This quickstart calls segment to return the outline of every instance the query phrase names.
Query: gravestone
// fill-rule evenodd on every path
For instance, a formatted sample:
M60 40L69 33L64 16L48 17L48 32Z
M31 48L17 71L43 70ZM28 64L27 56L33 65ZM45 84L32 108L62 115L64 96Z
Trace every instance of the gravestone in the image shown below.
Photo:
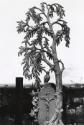
M21 77L17 77L16 80L16 89L15 93L16 91L15 96L15 125L22 125L23 109L22 111L22 101L23 87L23 78Z
M44 125L45 122L50 120L54 114L55 112L56 101L55 90L55 85L53 84L46 84L45 86L44 84L44 88L43 86L38 95L39 102L38 100L38 108L39 106L38 115L38 121L39 125Z

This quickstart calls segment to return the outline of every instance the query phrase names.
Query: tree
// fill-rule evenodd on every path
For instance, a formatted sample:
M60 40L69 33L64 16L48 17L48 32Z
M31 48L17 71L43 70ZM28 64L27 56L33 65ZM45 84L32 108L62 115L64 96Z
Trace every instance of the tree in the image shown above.
M23 64L23 74L26 78L30 79L35 78L36 83L39 87L39 83L41 82L40 78L40 74L44 71L46 74L50 72L54 72L55 76L56 90L57 99L56 104L56 111L57 111L61 112L58 114L61 114L62 104L62 74L64 69L64 65L62 61L58 59L57 52L57 46L62 42L60 41L65 41L65 46L68 47L69 47L70 42L70 38L69 36L70 32L70 28L67 26L67 22L63 19L65 15L65 13L64 9L61 5L56 3L52 4L51 5L44 2L42 3L41 4L41 8L35 7L30 8L28 12L26 14L26 20L24 21L19 21L18 24L17 29L18 33L22 33L23 32L25 34L24 39L22 42L24 44L18 49L20 49L18 54L21 55L23 54L24 56L22 64ZM49 69L47 72L46 69L44 66L44 62L49 68ZM59 117L61 116L59 115L55 115Z

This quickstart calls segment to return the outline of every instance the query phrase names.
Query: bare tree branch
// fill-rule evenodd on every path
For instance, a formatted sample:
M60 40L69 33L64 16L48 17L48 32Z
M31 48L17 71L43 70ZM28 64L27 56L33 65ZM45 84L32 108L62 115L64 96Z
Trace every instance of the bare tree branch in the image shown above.
M45 53L42 53L43 57L42 60L50 67L54 66L46 59ZM42 44L41 45L41 49L44 50Z
M43 56L42 60L50 67L54 66L46 59L46 58L44 53L43 52Z
M44 69L42 69L45 73L49 72Z
M56 21L52 23L52 27L54 24L59 24L61 26L63 25L57 21Z
M65 67L64 68L64 63L60 60L58 60L59 64L60 62L62 66L61 73L64 71Z
M60 24L58 25L63 26L64 22L66 25L67 23L67 22L59 18L58 20L52 23L52 25L56 24ZM63 24L59 23L62 22Z

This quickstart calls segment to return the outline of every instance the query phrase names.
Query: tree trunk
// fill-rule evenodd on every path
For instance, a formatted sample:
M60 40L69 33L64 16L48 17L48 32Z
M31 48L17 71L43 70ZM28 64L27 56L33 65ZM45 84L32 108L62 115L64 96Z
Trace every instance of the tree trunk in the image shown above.
M61 72L58 60L56 46L56 38L55 34L53 30L52 24L50 22L49 15L49 11L47 17L47 18L49 26L50 29L53 34L52 50L53 59L54 67L55 65L54 70L55 75L56 89L56 99L57 97L56 104L56 110L55 108L56 111L54 115L49 122L51 124L49 125L53 125L53 123L56 125L64 125L62 121L62 101L63 103L62 98L62 72Z
M56 99L57 97L56 102L56 113L55 116L56 114L55 119L55 125L63 125L62 120L62 101L63 103L62 96L62 74L60 70L59 62L58 62L54 60L55 68L55 72L54 70L55 75L56 87ZM56 57L55 56L55 58L56 58ZM56 63L55 64L55 62L56 62Z
M59 63L57 56L56 45L55 38L54 36L52 47L52 51L54 58L53 59L54 67L55 65L54 72L55 76L56 88L56 99L57 97L56 102L56 109L54 110L56 110L55 114L52 119L54 120L51 120L53 122L54 121L54 124L57 125L63 125L62 118L62 101L63 103L62 96L62 73L60 68Z

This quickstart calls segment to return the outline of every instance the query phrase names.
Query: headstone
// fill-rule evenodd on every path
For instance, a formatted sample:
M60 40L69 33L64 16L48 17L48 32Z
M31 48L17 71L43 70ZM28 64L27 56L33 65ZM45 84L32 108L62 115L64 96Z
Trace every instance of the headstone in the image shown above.
M22 119L23 115L22 106L22 95L23 91L22 93L23 89L23 78L21 77L17 77L16 80L16 87L15 100L15 125L22 125Z
M45 122L50 120L54 114L55 112L56 101L55 92L55 85L51 84L48 84L44 85L44 86L39 93L38 96L39 99L38 104L39 109L38 114L38 121L39 125L44 125Z

